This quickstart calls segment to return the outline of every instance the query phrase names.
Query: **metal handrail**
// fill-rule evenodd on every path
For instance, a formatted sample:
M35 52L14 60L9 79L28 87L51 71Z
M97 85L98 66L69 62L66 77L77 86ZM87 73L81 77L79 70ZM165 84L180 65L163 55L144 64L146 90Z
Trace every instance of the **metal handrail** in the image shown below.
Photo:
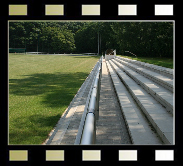
M99 106L100 90L101 72L103 55L99 61L100 64L99 65L96 73L95 80L93 85L91 94L88 108L86 117L83 131L81 141L81 143L79 144L83 145L94 144L96 139L96 120L98 120L99 114Z
M137 55L129 51L125 51L125 52L129 52L131 54L136 56L137 58Z
M75 141L76 142L73 144L78 145L82 142L81 141L83 131L86 118L87 112L88 114L88 110L91 94L92 94L93 86L95 81L96 80L91 78L89 78L93 80L90 80L91 84L91 85L87 98L84 110L80 123L77 135ZM100 62L99 60L97 63L90 74L92 75L89 77L94 77L95 79L96 73L97 72Z

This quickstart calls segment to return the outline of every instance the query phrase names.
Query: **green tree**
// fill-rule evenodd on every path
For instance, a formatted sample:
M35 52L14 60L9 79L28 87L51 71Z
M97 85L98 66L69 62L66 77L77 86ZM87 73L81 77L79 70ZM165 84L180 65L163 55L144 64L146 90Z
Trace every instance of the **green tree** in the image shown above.
M78 30L76 34L75 35L75 41L76 47L78 52L82 53L87 52L95 52L96 54L98 46L97 40L98 42L98 30L97 23L93 22L86 24L82 29Z
M40 22L42 21L34 22L26 22L20 21L18 22L9 22L9 47L18 48L27 48L27 51L37 51L37 44L39 48L39 51L53 53L68 53L72 52L76 53L93 52L98 52L98 34L101 42L100 45L100 54L105 52L106 49L112 48L117 50L117 54L128 54L124 51L131 51L139 56L164 57L173 57L173 22L67 22Z
M74 34L68 29L60 25L56 22L10 22L9 31L9 46L15 48L27 48L27 51L37 51L37 45L39 48L38 52L39 51L52 53L61 52L59 53L68 52L72 52L75 48L74 38Z

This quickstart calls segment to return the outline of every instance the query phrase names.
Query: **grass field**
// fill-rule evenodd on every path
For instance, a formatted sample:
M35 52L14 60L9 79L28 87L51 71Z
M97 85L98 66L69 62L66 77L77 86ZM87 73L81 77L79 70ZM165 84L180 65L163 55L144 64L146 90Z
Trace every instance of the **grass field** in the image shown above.
M100 57L82 56L69 56L47 55L18 55L10 54L9 57L9 144L42 144L45 140L50 132L56 124L62 114L65 110L92 69Z
M173 69L174 68L173 63L173 58L167 58L153 57L140 57L136 58L134 55L134 57L130 56L126 56L120 55L119 56L132 59L140 61L147 63L154 64L156 65L165 67Z

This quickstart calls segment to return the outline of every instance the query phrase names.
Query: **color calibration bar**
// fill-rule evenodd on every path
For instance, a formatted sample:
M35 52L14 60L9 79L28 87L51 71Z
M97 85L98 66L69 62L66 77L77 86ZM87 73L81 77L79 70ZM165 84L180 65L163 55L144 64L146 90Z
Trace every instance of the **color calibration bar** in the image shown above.
M137 10L138 6L135 4L126 5L122 4L119 4L118 7L118 16L137 16ZM81 8L81 15L84 16L100 16L101 12L100 9L101 5L100 4L90 5L86 4L88 5L83 4ZM155 4L157 5L154 5L154 15L157 16L173 16L174 10L173 12L173 7L174 7L171 3L171 5L166 4L164 5ZM28 14L28 5L24 4L20 5L15 5L11 4L10 6L9 4L9 16L27 16ZM45 5L45 16L63 16L64 14L64 6L63 4L59 4L57 5Z
M65 151L63 150L46 150L45 153L45 161L65 161ZM136 150L119 150L118 153L118 161L138 161L138 151ZM82 161L102 161L101 156L101 150L82 150ZM155 161L174 161L174 150L155 150ZM28 161L28 150L10 150L9 153L9 161ZM104 155L103 157L105 157ZM153 156L152 157L153 159Z
M9 15L21 16L19 15L23 16L26 16L27 14L27 5L9 5Z

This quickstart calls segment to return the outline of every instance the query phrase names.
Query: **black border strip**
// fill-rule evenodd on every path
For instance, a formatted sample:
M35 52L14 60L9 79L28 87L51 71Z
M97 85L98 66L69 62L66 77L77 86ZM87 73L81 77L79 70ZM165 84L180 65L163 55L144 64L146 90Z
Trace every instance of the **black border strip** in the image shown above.
M175 20L176 26L177 28L177 18L176 6L175 1L168 2L170 4L174 4L174 16L155 16L154 7L155 4L165 4L165 2L161 0L152 2L147 1L141 3L134 0L128 1L127 0L121 1L103 2L105 1L97 2L96 0L92 1L87 1L88 4L101 4L101 16L81 16L81 5L86 3L86 1L76 2L77 1L72 2L64 0L60 1L52 0L45 0L40 1L32 0L16 0L16 3L14 0L10 0L2 3L3 9L5 9L1 11L1 27L0 25L1 38L0 38L2 46L0 50L1 60L2 65L1 66L2 79L1 84L2 93L1 94L2 103L1 108L1 116L3 120L0 122L3 129L1 133L3 137L2 138L2 149L3 154L1 155L3 164L2 165L30 165L39 164L43 165L48 165L53 164L45 160L45 150L65 150L65 160L62 162L54 162L54 165L71 164L97 164L101 165L101 163L117 165L125 164L128 165L137 165L146 164L146 165L150 163L158 165L178 165L182 158L181 154L183 149L182 148L182 138L181 134L180 134L183 130L181 123L182 108L176 105L175 130L175 145L148 146L146 145L141 146L135 145L121 145L95 146L97 145L89 146L65 146L37 145L8 145L8 85L8 25L8 20L143 20ZM28 4L28 16L9 16L8 13L9 4ZM45 4L64 4L64 16L45 16ZM137 4L137 16L118 16L118 4ZM101 150L101 161L97 162L82 162L82 150ZM28 162L17 162L9 161L9 150L28 150ZM138 161L130 161L132 162L120 161L118 159L118 151L121 150L138 150ZM159 161L155 161L155 150L174 150L174 161L166 161L165 162ZM106 9L111 8L110 14ZM176 71L178 68L176 65Z

